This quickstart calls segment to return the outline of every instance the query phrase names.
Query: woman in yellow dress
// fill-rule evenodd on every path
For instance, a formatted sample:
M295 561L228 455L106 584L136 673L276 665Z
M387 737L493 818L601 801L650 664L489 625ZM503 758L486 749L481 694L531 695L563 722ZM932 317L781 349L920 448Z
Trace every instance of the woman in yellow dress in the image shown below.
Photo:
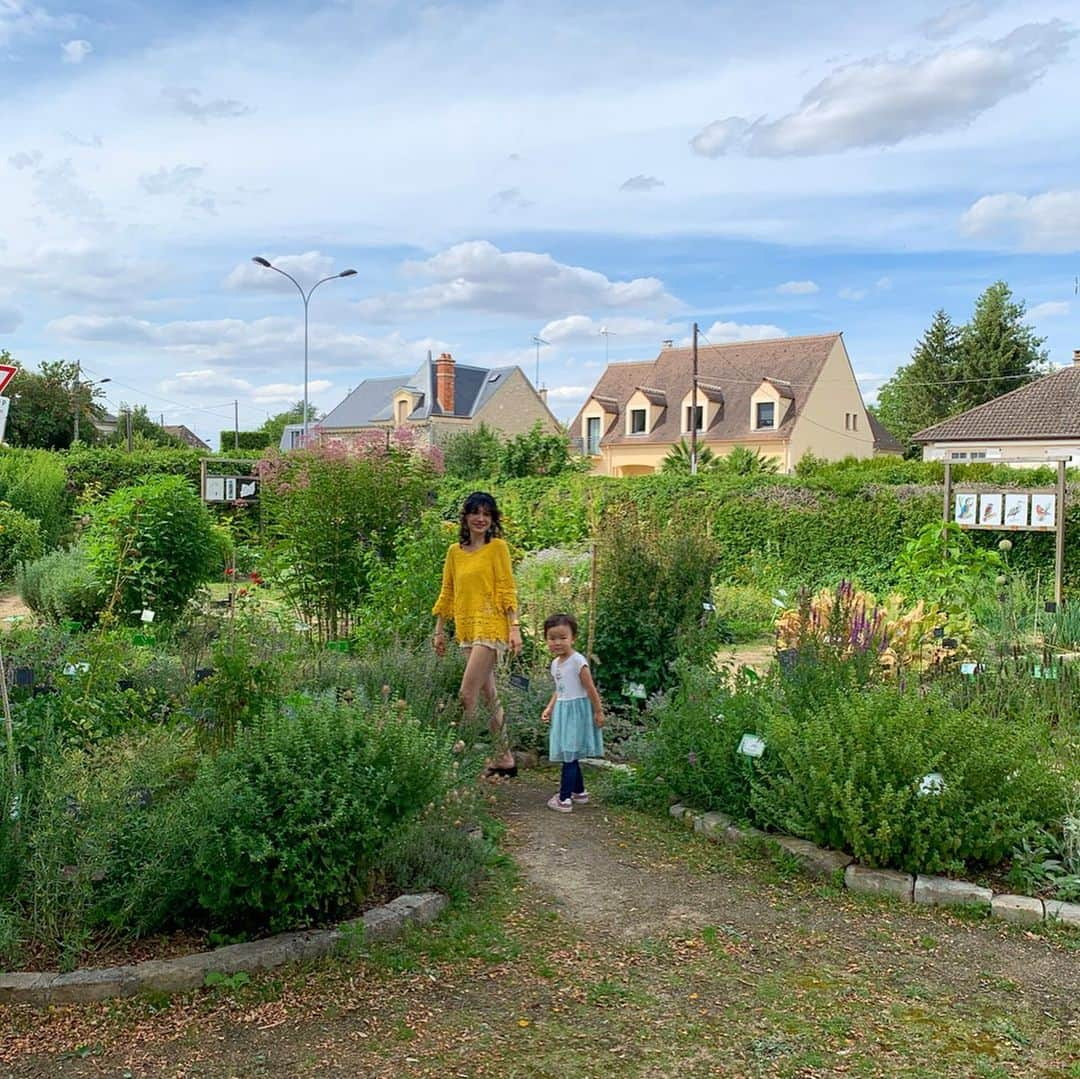
M432 611L436 618L433 647L440 657L446 653L445 619L454 619L456 640L466 653L466 666L459 693L466 719L473 720L481 693L490 710L489 728L496 740L496 748L487 770L488 776L516 776L517 768L506 736L505 715L498 698L495 676L496 661L508 648L516 655L521 652L522 640L517 611L517 595L512 573L508 546L501 536L500 512L492 495L478 491L469 495L462 508L458 540L448 549L444 564L441 591Z

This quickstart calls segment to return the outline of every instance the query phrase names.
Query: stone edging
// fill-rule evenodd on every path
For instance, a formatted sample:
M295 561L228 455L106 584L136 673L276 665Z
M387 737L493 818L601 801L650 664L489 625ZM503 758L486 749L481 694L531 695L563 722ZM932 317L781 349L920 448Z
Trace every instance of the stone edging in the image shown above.
M447 904L446 896L436 893L398 896L395 900L331 929L292 932L166 960L151 960L129 965L107 968L77 970L69 973L23 972L0 974L0 1004L48 1004L97 1001L113 997L126 997L149 991L172 993L204 986L207 973L230 974L275 968L286 963L325 957L343 943L357 936L365 942L380 942L396 938L409 924L425 924L434 920Z
M1001 894L970 882L920 874L916 875L861 866L851 855L821 848L806 840L768 833L752 827L736 825L730 817L718 812L701 813L680 804L670 806L670 815L713 842L765 842L791 854L808 875L829 879L842 870L845 888L858 893L893 897L901 901L933 906L972 906L988 908L992 917L1018 924L1027 925L1047 921L1080 928L1080 904L1019 895ZM590 757L581 762L596 767L630 772L630 766Z
M848 854L821 848L806 840L763 832L755 828L736 825L729 816L716 812L700 813L680 804L670 806L670 815L713 842L743 843L760 842L771 844L791 855L809 875L827 879L842 871L844 886L856 893L893 897L901 901L931 906L974 906L989 909L991 916L1017 924L1026 925L1049 921L1080 928L1080 904L1016 895L993 893L991 889L963 880L869 868L859 864Z

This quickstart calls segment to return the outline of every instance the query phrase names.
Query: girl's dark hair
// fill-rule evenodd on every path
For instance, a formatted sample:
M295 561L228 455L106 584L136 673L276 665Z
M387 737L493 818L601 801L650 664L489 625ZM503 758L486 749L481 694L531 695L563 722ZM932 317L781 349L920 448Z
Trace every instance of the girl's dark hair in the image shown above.
M468 526L467 515L483 510L487 510L491 517L491 524L486 535L487 542L496 537L501 537L502 533L501 524L501 515L493 496L485 492L479 491L470 494L466 499L461 511L459 526L459 543L464 546L469 543L471 536Z
M557 613L548 617L543 624L543 631L545 638L550 629L562 626L568 627L574 639L578 634L578 622L572 615L565 613Z

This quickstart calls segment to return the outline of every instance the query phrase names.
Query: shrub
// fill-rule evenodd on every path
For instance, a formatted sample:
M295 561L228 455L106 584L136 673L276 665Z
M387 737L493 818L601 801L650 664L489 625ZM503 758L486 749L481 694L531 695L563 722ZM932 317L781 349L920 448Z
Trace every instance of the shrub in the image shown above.
M415 821L392 840L379 859L378 868L388 884L395 890L407 893L438 891L457 899L463 898L483 875L494 854L491 846L468 835L460 820L456 824L434 816Z
M753 783L752 806L758 822L832 848L845 850L869 865L913 872L951 872L1000 862L1035 822L1052 820L1064 810L1065 783L1044 761L1045 730L1041 725L1005 723L976 709L960 711L941 695L881 686L848 696L838 695L799 718L784 708L774 713L766 732L768 748Z
M481 423L477 429L455 433L446 442L444 448L444 465L448 476L470 483L483 479L491 479L498 476L502 451L502 441L494 430Z
M143 484L156 477L170 475L184 477L193 492L199 492L200 460L204 455L190 449L145 449L130 453L118 446L76 449L67 454L65 460L68 490L77 498L82 498L91 491L100 496L108 496L118 489Z
M40 450L8 450L0 450L0 499L39 522L43 544L46 548L55 547L70 530L71 497L67 488L65 471L62 457L56 453Z
M17 581L19 593L30 609L44 618L56 621L70 619L88 626L95 622L104 602L102 589L95 576L85 546L77 545L69 549L53 551L34 561L20 565Z
M268 926L272 931L329 917L353 906L366 892L368 879L389 839L446 791L451 776L448 737L420 724L408 713L385 708L367 710L295 698L277 714L270 714L259 727L240 732L233 746L204 761L191 792L191 816L201 824L193 871L199 903L216 924L233 929Z
M166 475L139 486L120 489L93 508L85 540L87 553L96 578L109 597L106 609L120 621L137 621L143 608L154 609L156 618L166 622L176 618L201 582L209 578L218 567L218 549L212 519L196 493L179 477Z
M770 634L776 610L770 595L751 585L720 585L713 588L711 599L715 609L715 615L725 639L736 643L754 640Z
M12 578L19 564L36 559L42 554L43 546L41 531L38 521L4 503L0 503L0 581L7 581Z

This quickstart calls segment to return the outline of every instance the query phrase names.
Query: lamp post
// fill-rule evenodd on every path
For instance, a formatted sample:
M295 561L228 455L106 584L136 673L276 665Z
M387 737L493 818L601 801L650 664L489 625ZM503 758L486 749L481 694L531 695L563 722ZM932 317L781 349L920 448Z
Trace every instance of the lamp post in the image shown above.
M78 377L80 369L77 363L77 372L73 392L74 419L73 428L73 443L79 442L81 404L79 398L80 387L89 388L111 382L111 377L83 382Z
M330 280L355 276L357 272L355 269L347 269L316 281L306 292L293 276L274 265L265 257L255 256L251 260L261 266L275 271L290 280L298 290L302 298L304 307L304 381L303 416L303 443L306 449L308 443L309 423L308 387L309 353L309 303L311 295L318 286Z

